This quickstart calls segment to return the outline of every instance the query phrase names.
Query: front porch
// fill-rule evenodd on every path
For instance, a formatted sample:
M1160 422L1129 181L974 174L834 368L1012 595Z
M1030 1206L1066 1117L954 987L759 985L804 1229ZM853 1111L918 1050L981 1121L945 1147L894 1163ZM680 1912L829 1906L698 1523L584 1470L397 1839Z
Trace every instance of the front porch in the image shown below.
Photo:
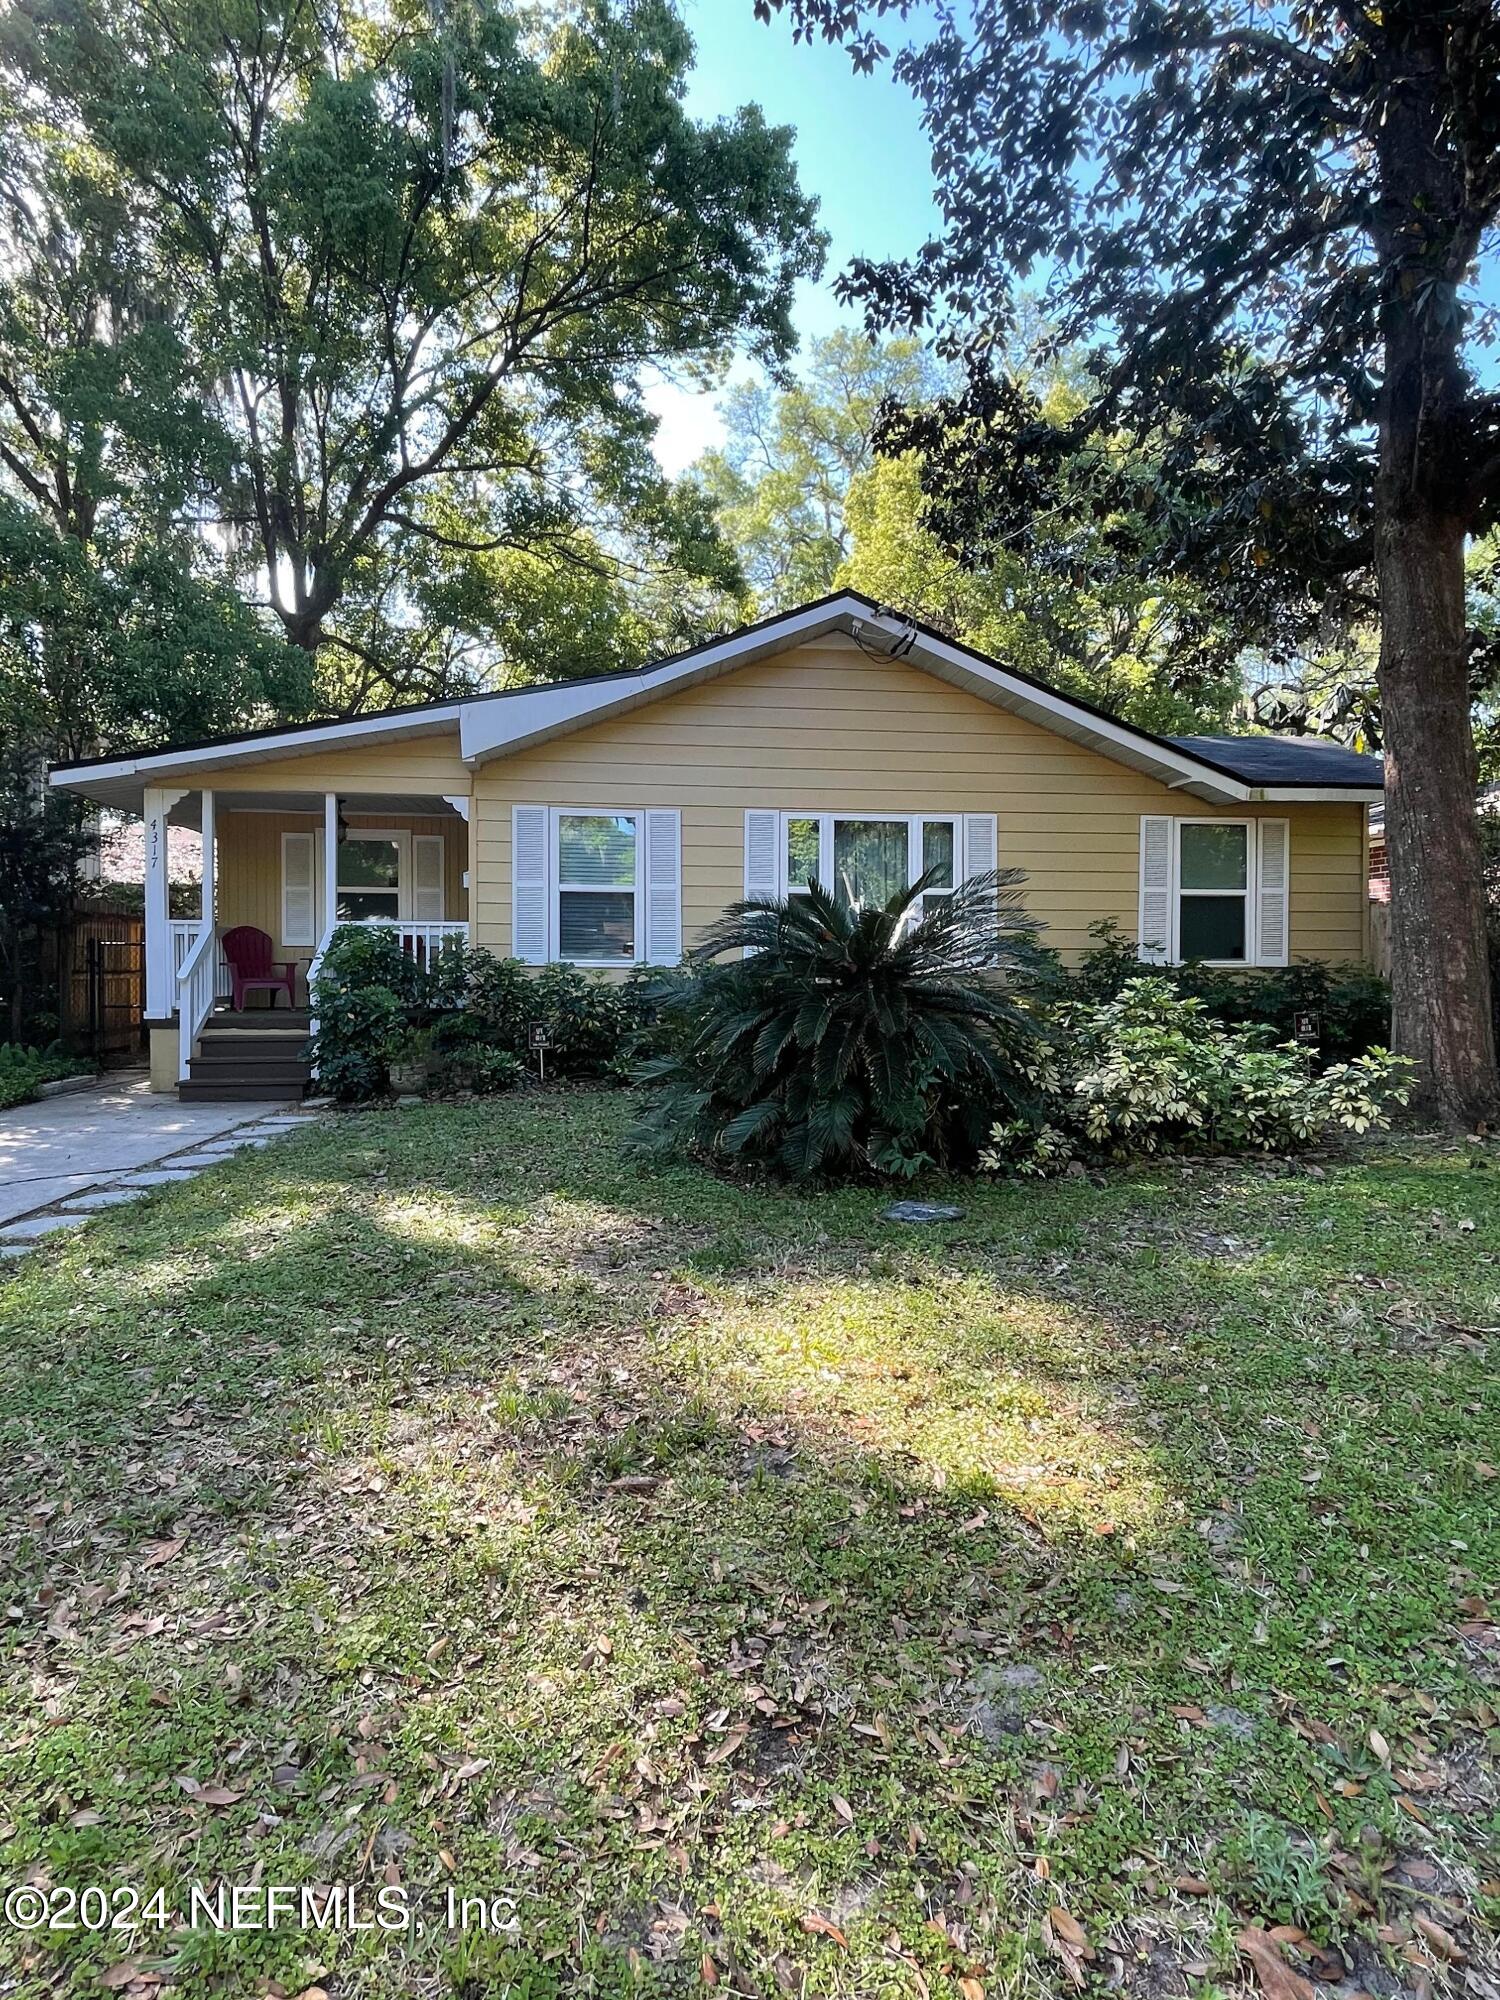
M235 1096L273 1084L277 1095L300 1095L308 1077L305 1053L313 980L333 930L355 924L390 930L408 954L426 963L453 941L469 937L469 836L467 795L260 792L204 787L146 793L146 1016L151 1038L153 1088L199 1097ZM166 868L167 828L194 826L203 840L202 886L196 915L173 916ZM244 962L246 930L261 935L251 941L290 982L290 991L252 990L235 1009L231 958Z

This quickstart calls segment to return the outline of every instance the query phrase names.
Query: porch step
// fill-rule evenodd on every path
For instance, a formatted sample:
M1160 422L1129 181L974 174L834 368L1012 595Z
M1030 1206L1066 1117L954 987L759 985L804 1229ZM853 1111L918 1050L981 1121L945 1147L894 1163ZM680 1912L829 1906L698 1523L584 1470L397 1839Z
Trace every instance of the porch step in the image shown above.
M305 1035L310 1028L311 1016L308 1009L260 1008L235 1009L224 1007L213 1010L204 1026L204 1033L245 1030L260 1032L298 1031Z
M232 1101L261 1098L294 1101L304 1096L312 1075L306 1052L310 1024L307 1016L288 1012L271 1015L270 1010L235 1013L226 1010L210 1016L189 1063L189 1078L179 1085L179 1097L199 1101Z
M276 1082L301 1085L308 1080L308 1066L293 1060L268 1057L246 1061L197 1057L192 1060L191 1075L193 1080L206 1083L215 1081Z
M269 1101L300 1102L305 1094L307 1079L300 1078L294 1082L245 1078L202 1080L191 1077L179 1083L177 1090L179 1100L198 1102Z

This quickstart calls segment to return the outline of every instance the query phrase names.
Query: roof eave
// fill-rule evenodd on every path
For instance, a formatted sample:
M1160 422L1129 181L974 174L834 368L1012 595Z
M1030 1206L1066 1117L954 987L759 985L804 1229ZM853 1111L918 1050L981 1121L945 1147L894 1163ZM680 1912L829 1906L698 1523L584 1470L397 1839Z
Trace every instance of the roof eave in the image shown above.
M194 790L211 771L227 768L239 769L328 750L370 746L453 732L461 709L457 702L419 711L402 721L398 715L358 718L255 735L250 738L51 768L48 785L71 790L104 806L140 813L146 789L184 783Z
M1337 803L1367 805L1380 804L1384 798L1383 788L1356 785L1281 784L1257 787L1253 795L1258 801L1267 802Z
M857 593L845 591L634 674L563 683L371 717L260 733L251 738L55 768L49 781L106 805L140 812L147 787L199 783L214 769L240 768L317 751L397 741L458 729L460 755L471 768L595 724L833 632L880 641L882 657L908 658L945 681L1190 796L1221 805L1285 801L1371 803L1381 800L1380 788L1254 784L1214 761L1123 723L924 628L885 613Z

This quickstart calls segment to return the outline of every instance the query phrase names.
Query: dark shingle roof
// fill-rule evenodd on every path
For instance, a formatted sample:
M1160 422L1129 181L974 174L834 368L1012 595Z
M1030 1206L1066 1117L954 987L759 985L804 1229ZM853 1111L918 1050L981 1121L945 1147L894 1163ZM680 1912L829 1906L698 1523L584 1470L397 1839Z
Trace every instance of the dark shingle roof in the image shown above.
M1168 740L1189 753L1199 756L1251 784L1327 786L1360 789L1380 788L1383 784L1382 759L1357 753L1337 744L1314 739L1267 736L1194 736L1177 736Z

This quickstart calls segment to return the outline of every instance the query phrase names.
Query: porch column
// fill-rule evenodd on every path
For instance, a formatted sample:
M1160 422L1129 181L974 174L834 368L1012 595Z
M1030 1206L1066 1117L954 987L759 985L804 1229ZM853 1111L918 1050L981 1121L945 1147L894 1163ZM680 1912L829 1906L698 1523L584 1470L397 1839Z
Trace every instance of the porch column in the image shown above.
M172 937L170 927L170 901L168 824L171 810L186 794L180 789L147 788L144 794L145 840L144 893L145 1013L150 1020L167 1020L175 1012L177 999Z
M324 866L323 901L324 916L317 949L319 955L335 924L337 907L338 797L333 793L326 793L325 801L323 856Z
M210 788L201 792L201 817L202 885L200 907L202 929L214 930L216 922L216 857L215 794Z
M461 877L466 901L467 944L473 946L475 933L474 914L474 884L477 878L477 828L471 811L472 795L467 794L443 795L445 803L460 817L466 826L465 865Z

